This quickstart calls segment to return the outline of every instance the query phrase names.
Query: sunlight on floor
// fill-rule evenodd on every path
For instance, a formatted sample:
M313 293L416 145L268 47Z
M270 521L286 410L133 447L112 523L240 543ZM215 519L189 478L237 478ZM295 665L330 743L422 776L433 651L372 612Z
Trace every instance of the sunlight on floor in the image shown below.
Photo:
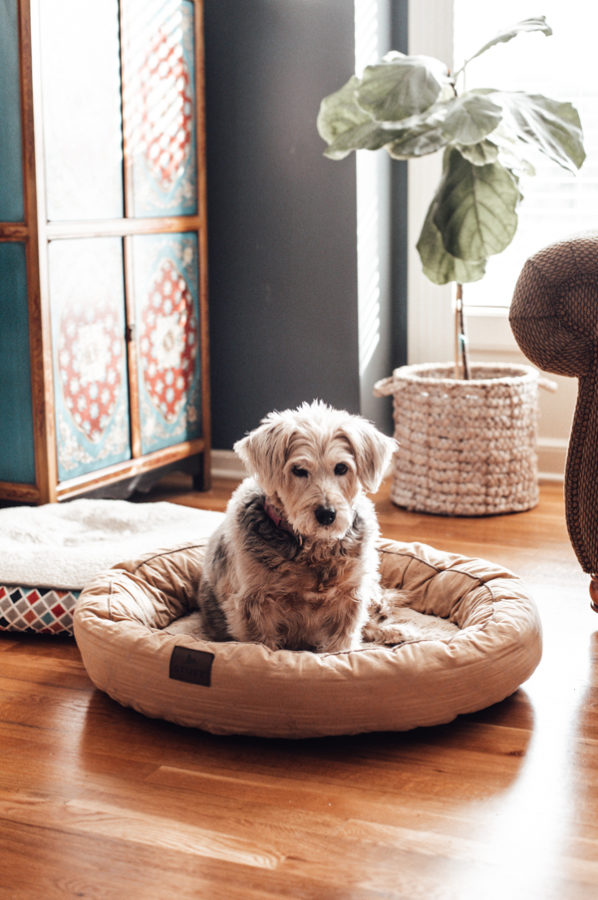
M540 666L523 689L533 722L530 744L524 754L521 768L510 787L504 792L476 803L480 836L487 849L479 854L481 867L467 872L459 886L465 896L472 896L484 885L483 897L553 897L558 889L558 876L563 877L563 858L571 857L571 865L579 853L572 853L571 838L579 812L575 802L579 789L572 783L575 748L583 739L583 712L587 707L593 679L591 646L587 650L587 610L571 605L568 613L566 599L561 596L555 601L564 608L561 615L579 613L579 627L561 634L554 626L559 617L553 613L545 637L545 652ZM488 884L487 865L491 866L495 875L494 883Z

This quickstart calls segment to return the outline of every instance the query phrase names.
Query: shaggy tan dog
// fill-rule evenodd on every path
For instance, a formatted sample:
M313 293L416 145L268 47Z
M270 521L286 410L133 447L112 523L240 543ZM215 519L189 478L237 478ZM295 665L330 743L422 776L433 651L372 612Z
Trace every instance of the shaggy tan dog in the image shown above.
M364 494L377 491L397 444L364 419L316 402L291 410L269 414L257 429L235 444L235 449L253 476L244 481L230 499L225 520L210 539L197 599L208 639L262 642L273 649L311 650L317 652L355 649L361 646L361 634L371 603L380 610L380 592L376 543L379 531L373 504Z

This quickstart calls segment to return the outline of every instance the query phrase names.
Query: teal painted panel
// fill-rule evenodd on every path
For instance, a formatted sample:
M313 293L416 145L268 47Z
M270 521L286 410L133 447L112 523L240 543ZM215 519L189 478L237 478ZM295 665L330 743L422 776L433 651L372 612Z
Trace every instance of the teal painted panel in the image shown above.
M132 240L141 432L143 453L147 453L201 436L201 377L199 331L198 258L197 236L194 232L168 235L135 236Z
M2 439L0 443L0 480L26 484L35 484L33 418L29 348L29 337L25 248L22 243L0 243L0 422L2 430Z
M24 215L23 182L21 148L21 123L18 22L17 17L17 0L0 0L0 173L0 221L23 221Z

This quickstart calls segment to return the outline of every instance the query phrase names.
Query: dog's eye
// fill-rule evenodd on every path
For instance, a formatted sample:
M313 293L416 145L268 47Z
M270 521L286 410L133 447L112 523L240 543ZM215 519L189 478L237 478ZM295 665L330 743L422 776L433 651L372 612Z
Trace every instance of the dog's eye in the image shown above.
M308 478L308 472L305 468L298 466L293 466L291 471L294 476L300 478Z
M334 474L340 476L345 475L348 471L348 466L344 463L339 463L335 465Z

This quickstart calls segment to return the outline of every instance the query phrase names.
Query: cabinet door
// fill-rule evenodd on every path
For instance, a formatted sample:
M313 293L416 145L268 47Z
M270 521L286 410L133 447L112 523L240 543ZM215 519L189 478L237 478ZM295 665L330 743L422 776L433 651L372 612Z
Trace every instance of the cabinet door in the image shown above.
M196 102L196 8L190 0L153 0L122 0L123 42L123 105L125 128L125 152L127 163L127 215L138 217L195 215L198 211Z
M24 203L21 146L22 129L21 123L19 62L18 12L16 0L5 0L0 6L0 107L2 114L2 126L0 130L0 222L9 222L22 221L24 217Z
M197 235L192 232L166 235L135 236L132 240L133 284L135 307L139 408L142 453L146 453L201 436L201 405Z
M58 468L59 481L63 481L130 458L129 407L125 332L122 242L118 237L54 241L49 246L49 272Z
M39 0L41 80L43 108L43 131L47 217L49 221L103 219L123 216L121 100L119 22L119 0L103 0L96 2L77 0Z

